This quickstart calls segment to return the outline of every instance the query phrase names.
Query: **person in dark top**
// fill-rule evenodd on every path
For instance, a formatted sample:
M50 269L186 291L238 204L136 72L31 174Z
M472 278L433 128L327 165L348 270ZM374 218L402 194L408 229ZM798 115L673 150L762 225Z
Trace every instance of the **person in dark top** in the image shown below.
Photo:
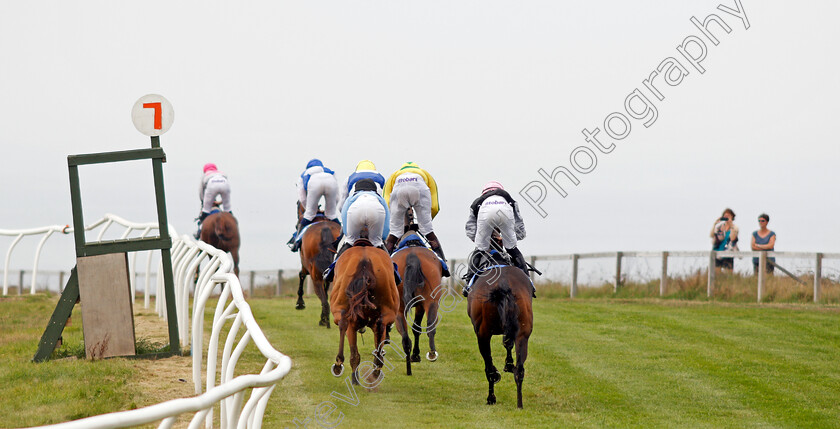
M769 222L769 215L762 213L758 218L759 226L759 230L752 232L752 238L751 247L753 251L773 251L775 246L776 236L775 232L768 229L767 226ZM753 259L754 274L758 274L759 264L759 258L755 257ZM774 273L774 264L768 263L766 266L766 273ZM767 258L771 262L775 262L775 258Z

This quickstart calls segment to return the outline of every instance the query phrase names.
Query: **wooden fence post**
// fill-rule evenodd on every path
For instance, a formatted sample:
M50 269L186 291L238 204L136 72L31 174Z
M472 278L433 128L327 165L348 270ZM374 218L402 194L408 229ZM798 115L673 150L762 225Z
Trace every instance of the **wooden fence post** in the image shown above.
M536 256L531 256L530 261L531 266L535 267L536 265L536 260L537 260ZM533 284L534 282L534 275L535 275L533 271L530 271L529 274L530 279Z
M58 287L59 293L62 293L63 292L64 282L64 273L63 271L59 271L59 289ZM145 292L148 293L148 292L149 291Z
M18 295L22 295L23 284L24 280L24 270L20 270L19 276L19 280Z
M767 256L766 252L760 252L759 258L758 273L757 298L757 302L761 304L764 289L765 287L766 276Z
M278 271L278 278L275 292L275 296L280 296L282 292L281 286L283 282L283 270L281 269L279 270Z
M823 253L816 253L815 259L814 282L814 295L813 299L814 303L818 303L820 298L821 289L820 285L821 279L821 272Z
M615 281L614 292L617 292L620 285L621 273L621 262L623 253L619 251L620 252L616 252L616 266Z
M668 279L668 273L667 275L668 267L668 251L663 251L661 256L662 260L661 278L660 283L660 297L665 296Z
M251 270L253 271L250 271L249 294L249 298L252 298L254 295L255 272L255 271Z
M572 254L572 276L570 294L570 298L575 298L577 294L578 278L578 262L579 254Z
M707 291L707 297L711 298L713 296L713 292L715 279L715 270L716 252L711 250L709 260L708 274Z
M455 259L450 259L449 263L448 261L450 271L449 284L449 289L451 290L455 290L455 278L457 275L457 260Z

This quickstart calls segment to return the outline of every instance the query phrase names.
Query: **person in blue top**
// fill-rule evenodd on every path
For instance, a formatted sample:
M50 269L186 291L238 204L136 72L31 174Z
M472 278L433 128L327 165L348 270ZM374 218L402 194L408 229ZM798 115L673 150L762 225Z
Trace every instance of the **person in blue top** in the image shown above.
M299 196L299 202L305 209L297 229L289 243L293 243L292 252L297 251L299 243L295 241L303 228L312 223L318 213L319 203L323 197L324 203L324 214L326 218L340 224L338 217L337 204L339 195L338 184L333 171L325 167L319 159L312 159L307 163L306 168L297 180L297 185Z
M769 222L769 215L762 213L758 218L759 226L759 230L753 232L752 235L751 249L754 251L773 251L775 246L776 236L775 232L768 229L767 226ZM775 262L775 258L768 258L768 263L766 266L766 273L774 273L774 264L769 262ZM758 274L759 264L759 258L755 257L753 259L754 274Z
M385 178L377 171L373 162L368 160L363 160L358 163L354 172L347 179L340 188L340 194L341 194L338 205L339 209L343 211L344 204L348 197L354 193L356 183L360 180L365 179L369 179L373 180L376 186L376 190L380 195L385 185Z
M734 224L735 214L732 209L726 208L719 219L715 223L710 234L713 240L713 246L712 250L719 251L738 251L738 227ZM717 257L715 263L716 267L732 270L734 265L734 258L730 257Z

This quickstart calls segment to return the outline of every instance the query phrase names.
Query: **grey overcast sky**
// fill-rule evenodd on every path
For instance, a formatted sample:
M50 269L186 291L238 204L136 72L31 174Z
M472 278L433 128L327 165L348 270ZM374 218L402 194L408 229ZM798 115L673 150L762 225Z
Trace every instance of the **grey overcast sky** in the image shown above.
M710 225L726 206L733 208L744 234L756 229L758 213L767 212L778 235L777 250L840 251L840 225L830 217L840 212L836 188L840 155L836 133L840 79L837 75L840 3L833 1L792 2L745 0L740 3L749 23L716 7L739 8L734 1L414 1L301 1L203 2L21 1L0 2L0 128L2 195L0 230L72 223L66 155L145 148L150 140L134 129L129 112L136 99L151 92L165 96L175 107L175 124L161 139L168 158L164 168L169 219L179 233L192 233L199 209L198 188L202 164L213 161L231 178L233 208L242 225L242 269L293 268L299 261L284 245L294 227L295 179L310 158L319 157L343 180L361 159L371 159L386 176L410 159L433 174L439 186L441 211L433 223L449 257L463 257L473 247L463 231L468 206L487 180L500 180L520 202L529 236L519 245L526 255L618 250L707 250ZM155 220L151 169L146 161L81 168L86 221L110 212L140 223ZM569 156L579 145L579 168L588 167L587 150L598 157L588 174L575 171L579 185L558 178L568 195L563 199L545 179L544 219L517 193L560 165L572 169ZM637 88L657 108L656 120L629 118L630 134L618 142L606 135L604 121L613 111L629 117L624 100ZM656 80L663 100L658 100L642 82L669 56L680 62L688 73L675 87ZM689 36L698 36L708 51L697 69L676 49ZM715 13L732 29L728 34L714 22L708 27L720 43L715 46L689 19L702 20ZM70 269L74 255L45 254L44 267ZM608 154L585 141L581 130L597 128L603 145L616 144ZM615 135L623 132L620 117L610 122ZM689 43L687 55L698 55L698 45ZM642 111L637 98L630 107Z

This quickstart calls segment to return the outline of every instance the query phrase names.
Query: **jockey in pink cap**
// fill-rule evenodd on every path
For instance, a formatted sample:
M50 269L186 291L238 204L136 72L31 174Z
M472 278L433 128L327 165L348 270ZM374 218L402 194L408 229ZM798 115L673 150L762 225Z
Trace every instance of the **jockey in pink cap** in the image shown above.
M195 235L196 240L200 238L201 224L206 217L209 216L214 207L218 195L222 198L221 209L231 213L230 194L230 185L227 177L223 173L219 172L216 165L212 163L204 164L199 196L202 204L202 209L198 219L198 230Z
M468 272L464 277L468 284L477 271L482 258L490 249L490 243L494 229L498 229L501 234L503 246L511 258L513 265L523 270L528 275L528 268L521 252L517 247L517 241L525 238L526 234L524 224L517 205L510 195L498 181L490 181L483 187L481 196L474 200L470 207L470 215L465 227L467 236L476 244L476 250L471 254L468 266ZM465 297L469 294L469 290L466 286L463 292ZM531 293L535 298L535 290Z

